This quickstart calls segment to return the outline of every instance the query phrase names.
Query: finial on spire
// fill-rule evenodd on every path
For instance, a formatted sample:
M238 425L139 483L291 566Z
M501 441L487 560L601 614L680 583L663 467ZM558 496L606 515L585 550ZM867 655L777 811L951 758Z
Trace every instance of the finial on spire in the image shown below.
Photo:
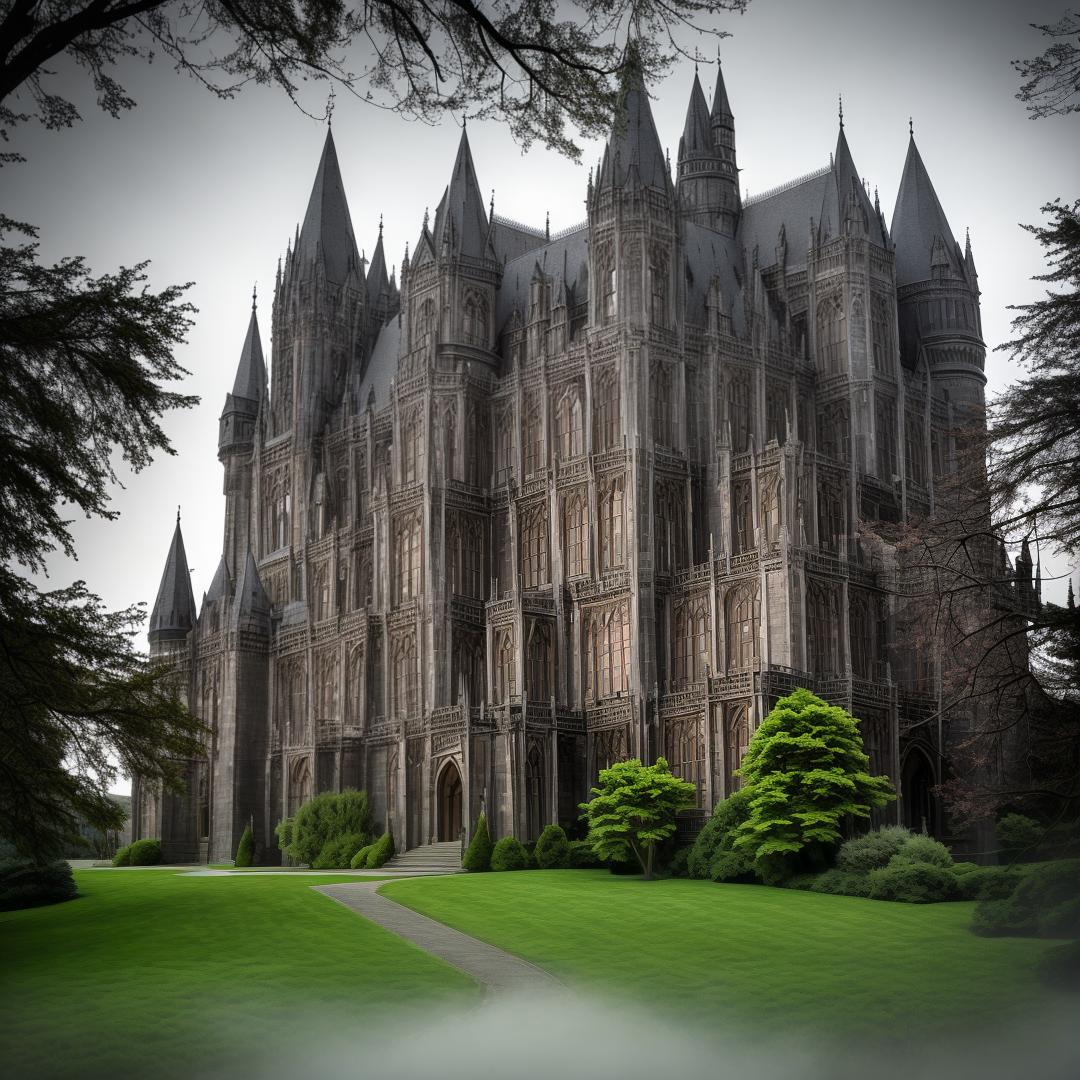
M838 96L838 106L839 124L842 131L844 128L844 119L842 97L842 92Z
M546 211L545 230L545 238L550 241L550 211Z
M423 226L425 232L428 228L429 220L429 209L426 205L424 213Z
M257 283L253 284L252 299L252 309L253 313L256 309L257 303Z
M913 118L909 114L909 136L913 138Z
M379 222L379 237L381 240L383 233L383 215L384 214L380 213Z
M328 96L326 113L327 125L329 129L332 125L332 117L336 95L334 87L331 86Z
M179 527L181 518L181 508L178 503L177 510L176 523Z
M490 197L489 206L489 219L494 216L495 194L495 190L496 189L492 188Z

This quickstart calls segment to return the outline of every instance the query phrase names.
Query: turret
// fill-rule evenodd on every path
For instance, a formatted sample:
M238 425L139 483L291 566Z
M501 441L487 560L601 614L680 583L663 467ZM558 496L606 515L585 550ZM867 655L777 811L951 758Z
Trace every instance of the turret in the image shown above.
M178 509L175 529L169 549L165 567L149 622L149 639L151 655L158 657L176 649L176 643L183 643L195 625L196 611L180 523L180 514Z

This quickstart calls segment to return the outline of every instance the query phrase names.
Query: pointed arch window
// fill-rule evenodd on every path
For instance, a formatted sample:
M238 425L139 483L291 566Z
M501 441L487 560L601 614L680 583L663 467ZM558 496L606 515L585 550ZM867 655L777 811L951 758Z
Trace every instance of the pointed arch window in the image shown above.
M417 334L416 347L424 347L429 345L434 341L437 317L435 302L429 297L423 301L418 311L416 327Z
M618 477L612 479L600 499L600 541L602 570L606 571L624 565L624 478Z
M728 387L728 414L733 452L737 454L746 452L749 448L752 428L751 385L749 375L738 375L731 378Z
M811 672L820 675L835 675L839 673L839 649L840 609L835 588L811 581L807 590L807 631L808 659Z
M847 346L842 305L840 297L832 296L819 301L817 316L817 339L819 362L819 371L825 376L843 373L847 370Z
M892 484L894 476L898 475L896 402L880 395L875 402L875 422L877 442L877 465L879 478L886 484Z
M649 269L651 288L651 320L653 325L660 328L665 328L669 325L668 302L668 265L660 252L654 252L652 262Z
M771 477L764 482L761 499L761 523L764 542L770 546L779 542L781 522L781 507L779 495L779 480L775 477Z
M876 658L876 650L878 629L871 599L861 590L852 589L850 597L849 628L851 664L853 674L861 678L870 679L874 677L874 662Z
M732 500L734 553L737 554L750 551L755 547L754 534L751 484L749 480L737 481L734 486Z
M708 603L703 599L682 604L676 614L675 657L675 679L677 685L683 686L704 680L709 663L710 649L709 614Z
M583 576L590 572L589 548L589 523L587 511L588 499L580 492L576 492L566 500L564 515L564 530L566 541L567 576L571 578Z
M850 411L848 402L842 401L825 406L819 410L818 417L819 449L824 455L846 463L850 456Z
M513 471L515 450L514 427L514 411L511 406L504 410L499 420L496 441L496 485L500 486L508 482L513 477Z
M409 633L398 637L394 644L393 665L394 709L399 717L413 716L417 710L417 655L415 634Z
M395 530L395 566L397 577L397 599L399 603L407 601L419 595L421 587L421 558L422 554L421 539L421 521L419 515L413 514L400 519Z
M526 679L526 687L530 700L547 701L551 696L551 634L547 623L537 619L532 625L528 647Z
M463 338L465 343L487 348L489 344L488 321L488 307L486 299L482 294L474 290L470 290L466 293L463 316Z
M420 480L423 457L422 445L423 435L423 420L420 410L416 409L411 412L403 423L402 464L402 482L406 485L412 484Z
M466 482L471 486L481 488L487 486L489 481L489 448L488 444L489 429L486 415L475 404L470 407L466 420Z
M662 574L673 573L685 565L686 508L682 490L678 484L664 483L654 488L654 530L656 553L656 571Z
M547 530L547 516L545 504L540 504L522 513L521 522L521 569L524 588L529 589L537 588L548 583Z
M616 370L612 365L597 375L594 385L594 449L600 452L616 449L621 446L622 439L621 406L619 380Z
M823 550L835 553L839 553L846 531L845 516L845 505L841 490L836 484L822 483L819 488L818 499L818 535L819 545Z
M525 396L523 403L523 469L526 478L539 471L543 465L543 444L542 415L538 398L534 393Z
M673 425L672 414L673 406L672 383L672 373L669 365L660 363L654 366L651 377L652 385L651 392L653 415L653 436L656 443L662 446L673 446Z
M560 459L567 460L581 456L584 452L584 435L583 412L580 387L575 383L563 393L559 399L556 414L557 442Z
M758 594L756 586L745 584L732 589L725 601L728 665L729 670L744 670L752 666L757 654L760 616Z
M871 335L873 364L875 371L886 374L891 374L893 369L892 358L889 311L887 301L879 297L874 297L871 304Z
M617 268L612 257L603 267L601 271L602 297L601 310L602 322L606 324L615 320L618 316Z
M513 629L505 628L496 632L495 639L496 662L495 667L496 682L494 700L495 704L507 704L516 690L516 675Z
M925 460L926 456L925 431L921 417L911 411L906 414L905 429L905 466L907 479L912 483L924 487L926 480Z

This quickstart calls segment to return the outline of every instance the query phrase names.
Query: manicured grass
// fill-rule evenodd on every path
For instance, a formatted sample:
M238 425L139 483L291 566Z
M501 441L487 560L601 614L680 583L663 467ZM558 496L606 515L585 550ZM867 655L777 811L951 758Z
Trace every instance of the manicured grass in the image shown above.
M775 1033L856 1034L904 1038L981 1024L1059 1001L1039 984L1032 969L1048 943L1024 939L981 939L968 932L973 903L908 905L761 887L678 880L648 882L598 871L538 871L393 881L379 890L387 897L538 964L570 984L655 1005L695 1025L758 1024Z
M311 889L312 885L360 880L347 877L269 876L187 877L171 870L86 870L75 874L82 897L65 904L0 914L0 1063L8 1076L191 1076L210 1067L224 1075L263 1055L280 1040L315 1038L323 1025L341 1036L370 1027L379 1009L479 997L479 990L468 977Z

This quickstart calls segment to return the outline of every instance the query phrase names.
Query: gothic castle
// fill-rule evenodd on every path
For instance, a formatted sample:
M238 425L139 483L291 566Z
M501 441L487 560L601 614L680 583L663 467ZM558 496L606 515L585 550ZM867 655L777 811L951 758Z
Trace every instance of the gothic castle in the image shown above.
M187 794L174 795L136 778L135 836L161 836L167 859L230 860L249 820L268 861L277 861L273 825L318 791L364 788L401 848L457 839L485 810L494 835L534 839L547 822L572 823L599 769L621 758L663 756L698 789L698 808L681 823L687 837L728 792L754 727L783 693L803 685L858 716L874 770L892 776L902 793L889 815L947 832L934 795L947 726L917 723L937 707L935 660L899 643L900 600L890 551L859 536L863 520L901 521L927 511L953 465L957 419L983 406L984 358L975 262L956 242L912 138L890 228L858 173L841 124L830 165L753 199L740 199L734 119L721 76L710 108L696 75L674 174L664 156L643 85L630 85L587 198L588 221L557 235L495 216L485 204L464 133L444 195L395 275L388 275L381 234L368 266L357 249L332 135L328 134L304 220L278 272L272 310L273 347L268 373L254 309L219 427L226 507L222 561L199 608L192 594L178 521L150 625L151 653L178 668L192 708L210 730L205 758L190 762Z

